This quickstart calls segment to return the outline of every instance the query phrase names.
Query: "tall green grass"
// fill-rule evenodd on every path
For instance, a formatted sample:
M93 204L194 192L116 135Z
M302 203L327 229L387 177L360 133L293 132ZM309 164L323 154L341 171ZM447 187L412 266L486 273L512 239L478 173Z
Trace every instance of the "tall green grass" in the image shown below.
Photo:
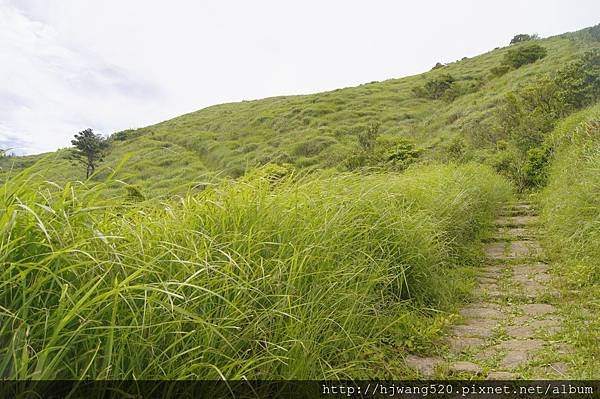
M550 183L541 195L543 220L547 230L546 242L547 250L564 284L565 303L572 303L572 307L568 313L570 317L570 339L579 352L576 360L584 371L582 377L589 378L600 378L600 263L600 104L592 108L573 115L557 128L552 137L556 153L550 172Z
M50 379L58 378L135 379L239 378L294 379L401 376L403 354L411 347L418 349L439 332L439 313L467 296L464 255L473 251L479 237L491 223L496 207L510 196L509 183L481 165L420 167L401 174L358 175L352 174L306 178L275 178L258 173L252 178L224 183L174 201L130 204L102 195L102 186L33 184L27 171L7 181L0 190L0 375L7 378Z

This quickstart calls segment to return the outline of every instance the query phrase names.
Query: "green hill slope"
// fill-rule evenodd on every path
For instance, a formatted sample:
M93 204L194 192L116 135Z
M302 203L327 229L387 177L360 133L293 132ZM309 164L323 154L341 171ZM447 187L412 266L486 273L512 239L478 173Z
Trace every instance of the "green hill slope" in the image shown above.
M600 46L597 27L535 41L547 51L547 56L532 63L505 72L499 67L509 52L533 44L528 42L496 49L476 57L460 60L419 75L310 95L278 97L213 106L148 127L113 134L112 151L105 165L112 169L130 154L118 177L130 184L140 185L144 191L159 193L177 192L185 185L192 185L211 179L216 175L239 177L250 166L272 163L288 163L301 168L327 168L348 169L347 161L358 150L357 138L370 124L379 123L382 138L392 142L401 138L423 150L422 159L455 160L464 158L491 163L503 161L491 160L504 133L497 120L498 109L506 94L547 74L553 75L563 66L575 60L591 48ZM65 158L66 149L48 155L51 168L46 173L51 180L84 179L85 171L72 166ZM5 170L31 164L42 156L5 159L1 165ZM439 92L424 90L444 81L452 80L449 87L441 87Z

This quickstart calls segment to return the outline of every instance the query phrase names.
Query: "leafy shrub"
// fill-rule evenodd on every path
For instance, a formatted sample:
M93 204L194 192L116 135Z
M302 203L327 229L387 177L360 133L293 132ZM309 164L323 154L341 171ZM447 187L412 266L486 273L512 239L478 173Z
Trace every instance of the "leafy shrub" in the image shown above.
M458 97L478 90L483 85L483 81L477 78L467 76L461 81L457 81L451 74L443 74L439 76L431 79L422 86L416 87L412 89L414 95L424 98L433 99L442 99L448 101L452 101Z
M544 143L547 136L554 128L557 121L572 112L594 103L600 99L600 50L595 50L586 53L577 60L561 68L554 77L546 76L510 92L501 102L496 112L500 129L506 137L510 137L520 154L513 159L516 166L507 173L503 162L496 165L498 171L511 176L520 188L531 188L545 186L547 179L547 169L553 147Z
M556 121L570 112L588 105L600 99L600 51L596 50L585 54L579 59L560 69L554 78L546 76L526 85L522 86L506 95L497 109L497 114L499 123L506 136L510 136L524 155L532 148L540 146L544 140L544 136L552 130Z
M521 87L505 96L497 110L497 114L500 126L506 136L510 137L524 154L531 148L539 146L543 141L545 134L551 131L557 118L565 113L565 107L558 94L559 89L555 81L549 77L545 77Z
M352 170L367 167L373 167L382 169L397 170L403 170L412 163L416 162L422 153L422 149L417 149L413 142L403 137L395 136L380 136L372 127L370 130L370 137L368 141L365 139L360 151L356 151L348 157L344 163L347 169Z
M524 181L522 170L522 160L518 151L514 148L508 145L507 147L497 151L490 157L488 161L497 172L514 182L519 190L523 189L526 185Z
M536 34L528 35L530 34L517 34L511 39L510 44L515 44L527 41L536 40L540 37Z
M528 151L526 162L524 166L525 184L530 188L544 187L548 178L548 168L551 155L551 149L545 146L541 146L539 147L532 148Z
M143 129L128 129L118 132L114 133L108 137L112 140L121 141L129 140L140 136L146 131Z
M411 164L415 163L422 154L422 150L415 147L415 144L406 139L401 138L383 148L385 161L390 163L393 168L397 170L403 170Z
M421 87L417 87L412 90L418 97L422 97L430 99L440 99L451 87L456 80L452 75L448 74L443 74L438 77L432 79L428 81Z
M507 65L516 69L524 65L532 63L540 59L544 58L547 54L547 50L543 47L537 44L525 44L513 49L509 49L505 56L503 60L503 64Z
M596 49L586 53L579 59L563 67L558 73L556 81L560 91L559 95L564 102L572 109L578 109L591 104L600 99L600 50Z
M467 158L468 153L467 144L463 138L459 136L455 136L447 143L441 148L443 153L442 157L445 161L458 162L464 162Z

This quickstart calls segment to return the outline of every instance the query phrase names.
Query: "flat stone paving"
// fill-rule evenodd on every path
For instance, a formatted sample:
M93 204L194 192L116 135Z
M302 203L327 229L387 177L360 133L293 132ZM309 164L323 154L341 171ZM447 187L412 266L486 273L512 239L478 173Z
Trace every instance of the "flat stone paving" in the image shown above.
M406 364L417 370L420 376L427 378L443 375L444 370L450 373L494 380L509 380L522 378L521 372L528 368L528 378L568 377L568 363L561 361L543 364L543 351L565 356L573 351L569 345L551 340L553 334L559 332L563 321L554 306L545 301L558 296L557 290L551 286L552 278L543 259L543 251L535 237L534 224L538 221L534 210L527 202L506 207L503 214L496 222L499 237L486 245L486 263L477 279L478 285L474 291L473 302L465 306L459 313L457 322L450 328L446 341L450 353L444 357L428 357L408 356Z

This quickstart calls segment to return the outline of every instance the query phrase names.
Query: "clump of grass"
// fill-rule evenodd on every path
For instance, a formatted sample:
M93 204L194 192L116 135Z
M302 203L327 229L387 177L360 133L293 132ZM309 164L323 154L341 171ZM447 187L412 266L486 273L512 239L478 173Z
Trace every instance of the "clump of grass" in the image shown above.
M135 202L105 197L102 184L46 184L34 189L27 171L4 182L0 192L0 256L2 260L0 287L0 375L7 378L45 379L64 378L122 379L207 378L308 379L400 376L401 355L410 347L418 349L439 332L440 323L436 315L466 295L465 280L459 260L463 251L472 249L479 235L489 226L496 207L509 196L509 184L486 167L471 165L421 167L399 174L314 176L309 179L286 176L274 179L257 172L256 178L223 183L169 202L149 201Z

